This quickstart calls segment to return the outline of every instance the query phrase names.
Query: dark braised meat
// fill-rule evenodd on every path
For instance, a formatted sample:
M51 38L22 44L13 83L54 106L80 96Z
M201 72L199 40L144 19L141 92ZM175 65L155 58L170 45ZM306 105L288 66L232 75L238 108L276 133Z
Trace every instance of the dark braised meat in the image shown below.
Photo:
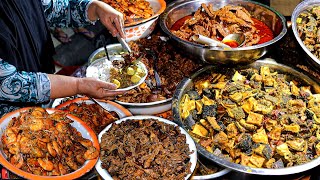
M185 135L181 133L179 127L156 121L152 119L146 120L131 120L122 122L118 124L113 124L111 128L102 137L100 145L101 145L101 152L100 156L102 163L102 167L109 172L113 179L177 179L184 179L190 172L191 163L189 162L190 158L189 156L190 152Z
M134 53L131 54L124 57L129 62L133 62L138 59L144 63L147 67L148 71L148 75L145 82L138 87L131 90L125 95L118 98L118 100L123 102L140 103L154 102L167 99L172 97L178 83L185 77L187 77L193 73L200 66L189 58L177 52L175 48L169 42L163 41L159 35L154 35L149 38L144 38L134 42L130 42L130 47ZM157 59L157 63L158 73L160 77L161 83L161 89L155 89L155 84L156 84L153 66L155 58L151 57L149 53L150 51L154 52Z
M115 121L119 119L118 115L114 112L109 112L103 109L96 104L92 104L80 103L81 104L75 103L71 103L70 105L65 108L61 109L67 111L71 114L76 116L86 123L96 134L99 134L106 126Z

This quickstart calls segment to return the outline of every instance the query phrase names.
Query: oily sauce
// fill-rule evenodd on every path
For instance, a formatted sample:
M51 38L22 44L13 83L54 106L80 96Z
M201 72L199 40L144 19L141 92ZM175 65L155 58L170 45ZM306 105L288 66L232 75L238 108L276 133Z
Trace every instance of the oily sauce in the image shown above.
M260 40L257 44L261 44L271 40L274 38L273 32L272 31L266 24L259 20L255 18L250 18L252 19L254 23L254 27L256 28L258 33L256 33L260 36ZM178 20L172 25L171 30L171 31L175 31L179 30L186 20L187 20L193 17L192 15L188 15ZM230 41L226 42L223 42L233 48L235 47L238 47L238 43L234 41ZM223 38L221 37L217 37L217 39L221 41Z

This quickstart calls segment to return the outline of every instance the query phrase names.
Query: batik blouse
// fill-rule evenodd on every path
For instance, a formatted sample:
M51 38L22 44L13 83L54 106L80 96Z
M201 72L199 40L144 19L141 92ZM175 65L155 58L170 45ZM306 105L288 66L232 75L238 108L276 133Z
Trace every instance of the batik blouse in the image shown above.
M54 53L54 48L47 23L47 19L51 25L56 23L58 27L66 26L77 27L86 25L90 23L86 11L91 0L4 0L0 0L0 91L0 116L15 109L27 106L40 106L40 103L48 102L50 97L50 82L46 73L54 73L54 66L52 56Z

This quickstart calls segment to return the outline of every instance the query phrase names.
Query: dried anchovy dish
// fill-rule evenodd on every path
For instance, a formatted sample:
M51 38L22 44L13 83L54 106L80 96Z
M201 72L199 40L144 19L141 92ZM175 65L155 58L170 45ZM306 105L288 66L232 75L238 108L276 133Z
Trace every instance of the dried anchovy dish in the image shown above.
M189 131L192 137L209 152L235 163L255 168L280 168L298 165L308 162L320 155L320 110L319 106L320 100L320 94L312 94L310 86L297 81L289 75L279 73L266 66L263 66L258 69L251 68L223 74L211 72L195 79L193 88L183 95L180 106L180 115L184 119L192 118L194 123Z
M189 154L191 154L188 144L186 142L186 136L182 134L178 126L168 124L152 119L147 119L145 120L132 120L124 121L118 124L114 123L110 129L102 135L101 144L100 142L101 150L100 158L102 162L102 168L106 169L114 180L121 179L184 179L190 172L191 163Z
M312 53L319 59L320 59L320 20L319 22L320 16L320 6L316 6L308 10L302 12L299 16L296 21L297 25L297 30L299 34L299 36L305 45L309 50Z

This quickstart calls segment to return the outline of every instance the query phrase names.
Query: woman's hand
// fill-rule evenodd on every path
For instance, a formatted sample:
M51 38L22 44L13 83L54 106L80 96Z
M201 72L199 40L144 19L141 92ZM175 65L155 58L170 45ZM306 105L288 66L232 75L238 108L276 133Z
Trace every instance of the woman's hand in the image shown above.
M111 91L116 89L116 85L92 78L79 78L52 74L48 74L50 81L51 90L50 97L52 99L64 97L73 96L77 94L82 94L95 98L103 99L107 99L109 100L113 99L118 95L123 94L127 91Z
M90 5L88 9L88 18L93 21L98 19L99 18L103 25L109 30L113 37L114 37L119 33L122 38L125 38L125 36L123 28L124 25L123 14L113 8L107 4L101 1L98 1L94 0Z
M109 90L114 90L116 89L116 85L111 83L109 83L99 80L92 78L82 78L78 80L78 88L77 92L80 94L82 94L92 97L100 99L107 99L111 100L115 98L115 96L120 95L126 92L127 91L111 91Z

